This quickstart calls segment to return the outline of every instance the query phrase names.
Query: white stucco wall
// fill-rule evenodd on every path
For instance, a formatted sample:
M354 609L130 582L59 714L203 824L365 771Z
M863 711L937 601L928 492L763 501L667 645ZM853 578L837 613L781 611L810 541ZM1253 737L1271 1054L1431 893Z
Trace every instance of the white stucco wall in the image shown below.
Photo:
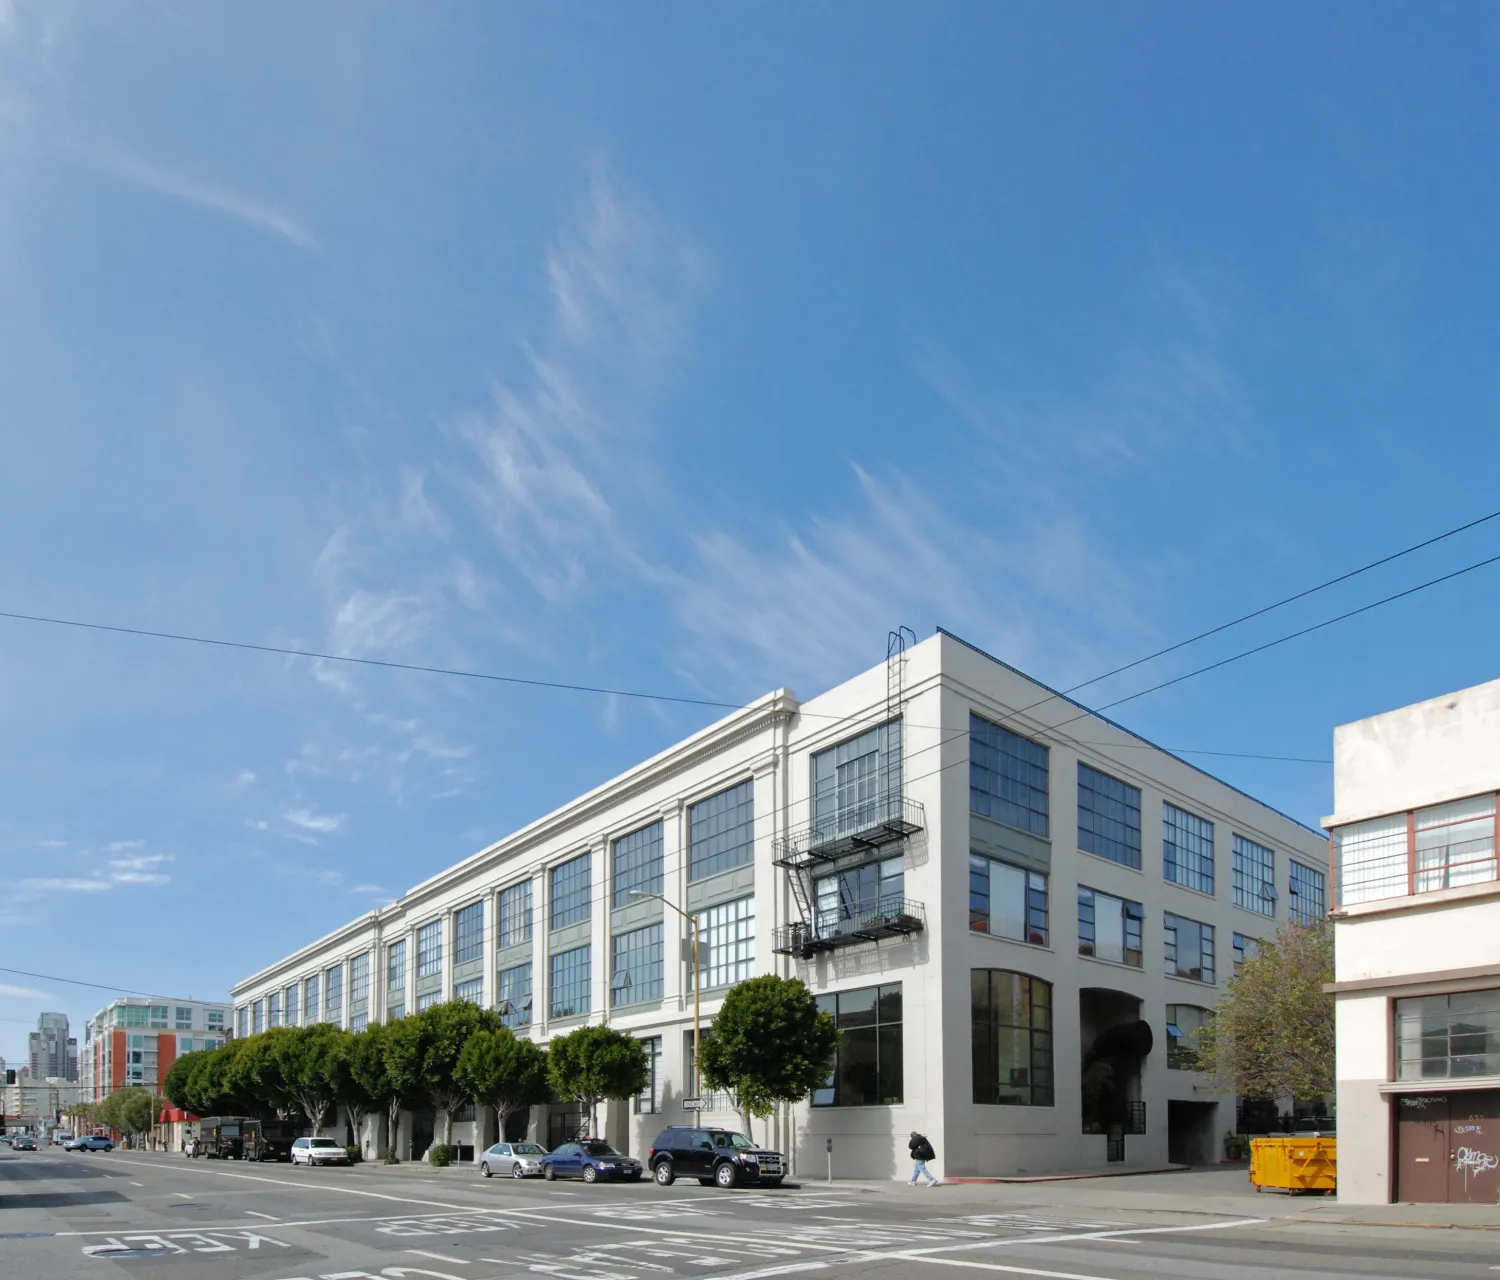
M1334 736L1334 815L1324 820L1325 828L1492 791L1500 781L1500 764L1494 752L1500 740L1500 679L1337 727Z

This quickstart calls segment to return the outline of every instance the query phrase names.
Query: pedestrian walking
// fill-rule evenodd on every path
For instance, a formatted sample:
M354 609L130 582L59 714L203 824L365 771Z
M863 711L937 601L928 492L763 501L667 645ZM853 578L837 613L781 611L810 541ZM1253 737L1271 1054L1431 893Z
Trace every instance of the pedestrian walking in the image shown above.
M936 1153L929 1139L918 1131L911 1131L909 1149L914 1165L910 1185L916 1186L919 1178L925 1177L929 1188L939 1185L939 1181L927 1167L928 1162L936 1159Z

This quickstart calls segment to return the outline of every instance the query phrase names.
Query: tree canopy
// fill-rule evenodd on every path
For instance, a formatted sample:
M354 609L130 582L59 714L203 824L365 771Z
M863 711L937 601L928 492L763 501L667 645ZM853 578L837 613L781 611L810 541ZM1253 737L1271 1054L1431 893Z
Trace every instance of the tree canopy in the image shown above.
M798 1102L825 1083L833 1062L839 1034L833 1018L817 1006L816 998L801 980L767 974L743 981L730 990L699 1048L700 1077L711 1088L731 1091L749 1127L749 1116L768 1116L776 1102Z
M347 1034L331 1024L316 1024L304 1027L281 1028L265 1033L265 1064L261 1064L260 1055L253 1055L259 1069L274 1083L267 1096L278 1098L300 1110L315 1134L319 1132L330 1108L338 1101L343 1077L342 1062Z
M1257 1099L1284 1097L1310 1101L1332 1093L1335 1087L1334 1000L1322 987L1334 980L1332 924L1322 919L1312 924L1285 923L1273 938L1261 943L1259 952L1232 977L1210 1023L1198 1034L1197 1067L1211 1075L1220 1088Z
M493 1107L497 1112L500 1137L504 1135L505 1123L512 1114L529 1106L547 1102L549 1095L547 1053L528 1039L518 1037L503 1026L493 1030L479 1032L470 1037L460 1054L454 1078L478 1104Z
M424 1091L437 1108L441 1117L441 1143L445 1145L451 1141L452 1112L469 1101L470 1093L455 1075L459 1057L466 1043L476 1033L498 1029L502 1026L498 1014L463 1000L455 1000L433 1006L414 1016L420 1031L421 1049L421 1078Z
M597 1125L597 1105L600 1100L630 1097L642 1091L649 1082L649 1064L644 1047L639 1040L607 1026L590 1025L553 1039L548 1050L548 1077L553 1088L563 1100L581 1102L588 1109L591 1129Z

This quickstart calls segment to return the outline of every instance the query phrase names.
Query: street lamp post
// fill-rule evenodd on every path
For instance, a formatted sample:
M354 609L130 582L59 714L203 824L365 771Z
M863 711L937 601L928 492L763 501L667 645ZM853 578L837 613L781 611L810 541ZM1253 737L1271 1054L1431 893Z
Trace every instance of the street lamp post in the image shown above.
M639 899L656 899L685 919L691 928L691 942L693 977L694 1022L693 1037L693 1068L692 1075L693 1097L698 1095L700 1084L699 1050L700 1044L700 984L698 923L695 917L669 901L660 893L637 890L630 890L628 896Z

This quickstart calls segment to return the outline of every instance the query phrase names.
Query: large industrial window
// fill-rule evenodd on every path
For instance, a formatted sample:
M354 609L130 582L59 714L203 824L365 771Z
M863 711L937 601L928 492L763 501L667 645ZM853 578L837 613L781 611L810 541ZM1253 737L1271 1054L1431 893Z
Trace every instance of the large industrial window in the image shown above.
M812 756L813 822L816 829L815 843L868 828L898 813L902 796L902 749L900 720L893 720Z
M1139 870L1141 863L1140 789L1079 762L1078 767L1078 847L1082 850Z
M1395 1028L1397 1044L1397 1080L1416 1080L1500 1076L1500 988L1402 999L1395 1000Z
M1173 914L1169 913L1163 915L1165 971L1168 975L1211 984L1215 982L1215 943L1213 926Z
M461 964L480 959L483 954L483 900L468 905L457 912L454 918L454 964Z
M442 921L435 921L420 928L417 933L417 978L440 974L442 967Z
M835 1061L826 1085L812 1093L813 1106L851 1106L898 1105L904 1101L902 1010L902 986L898 983L857 989L818 996L818 1007L833 1016L841 1031Z
M1166 1006L1167 1056L1167 1065L1170 1070L1196 1070L1200 1031L1212 1020L1212 1011L1198 1006L1183 1004L1174 1004Z
M611 1002L616 1006L627 1006L661 999L663 992L663 929L660 923L613 936L613 969L611 979Z
M454 991L454 999L482 1006L483 1002L483 977L463 981L456 985Z
M532 882L527 880L501 891L499 896L498 909L499 928L498 945L502 949L528 941L532 938Z
M285 989L284 997L285 1003L285 1021L288 1026L299 1025L299 999L300 989L298 984L294 983ZM191 1026L190 1018L186 1025Z
M588 1014L591 1008L591 957L589 945L550 956L549 1008L551 1018L563 1018Z
M817 932L825 937L856 930L872 916L886 916L904 911L904 858L899 856L868 863L814 879Z
M1038 1106L1053 1106L1052 984L1028 975L1005 970L975 969L971 971L971 1017L973 1096L975 1104Z
M752 862L754 846L754 782L750 779L690 806L688 812L689 844L689 880L697 880Z
M1078 890L1078 954L1136 967L1142 967L1142 933L1143 907L1139 904L1081 886Z
M1047 877L1039 872L1026 870L977 854L971 854L969 884L970 929L975 931L1013 940L1046 946L1048 921Z
M970 811L1045 838L1049 833L1049 757L1047 748L972 713L970 717Z
M1335 857L1339 905L1347 905L1405 895L1409 892L1408 833L1407 815L1403 813L1337 828L1332 832Z
M1214 894L1214 827L1212 822L1164 801L1163 810L1163 870L1165 879L1210 895Z
M236 1035L243 1040L249 1033L249 1006L241 1006L237 1011L236 1024L237 1030Z
M281 996L279 992L273 992L267 998L267 1024L269 1028L281 1027Z
M1266 916L1274 916L1277 893L1275 887L1275 855L1273 850L1236 833L1233 838L1233 888L1235 905Z
M1496 880L1495 817L1496 796L1492 793L1481 796L1417 810L1413 816L1416 866L1414 887L1418 893Z
M647 1086L634 1097L634 1114L656 1114L661 1111L663 1090L662 1055L662 1036L645 1037L640 1042L647 1058L648 1073Z
M341 1023L343 1014L343 967L335 967L325 971L326 1020L335 1023Z
M265 1005L263 1000L257 1000L251 1005L252 1013L251 1024L252 1034L260 1034L265 1028Z
M551 869L550 877L550 928L557 929L589 919L591 914L591 854L585 853Z
M702 971L701 984L704 988L730 986L755 975L755 898L751 896L709 908L697 914L699 938L699 960Z
M352 958L349 963L349 1028L354 1031L362 1031L368 1023L370 974L370 954L366 952Z
M1256 958L1259 954L1260 939L1235 932L1232 940L1233 952L1233 969L1235 973L1239 972L1245 963Z
M1326 913L1326 876L1321 870L1310 868L1293 860L1289 860L1289 912L1293 920L1302 924L1312 924L1322 919Z
M406 943L403 938L387 945L386 952L387 990L404 991L406 976Z
M511 1028L527 1026L532 1022L533 998L532 964L528 962L500 971L497 978L497 1009L504 1025Z
M416 1011L420 1013L441 1003L442 999L441 992L434 991L417 995Z
M612 902L615 907L627 906L633 901L632 892L647 893L661 893L663 885L663 826L660 820L614 841L612 855Z
M315 975L306 979L304 983L304 1002L305 1016L309 1025L318 1022L320 1018L320 977Z

